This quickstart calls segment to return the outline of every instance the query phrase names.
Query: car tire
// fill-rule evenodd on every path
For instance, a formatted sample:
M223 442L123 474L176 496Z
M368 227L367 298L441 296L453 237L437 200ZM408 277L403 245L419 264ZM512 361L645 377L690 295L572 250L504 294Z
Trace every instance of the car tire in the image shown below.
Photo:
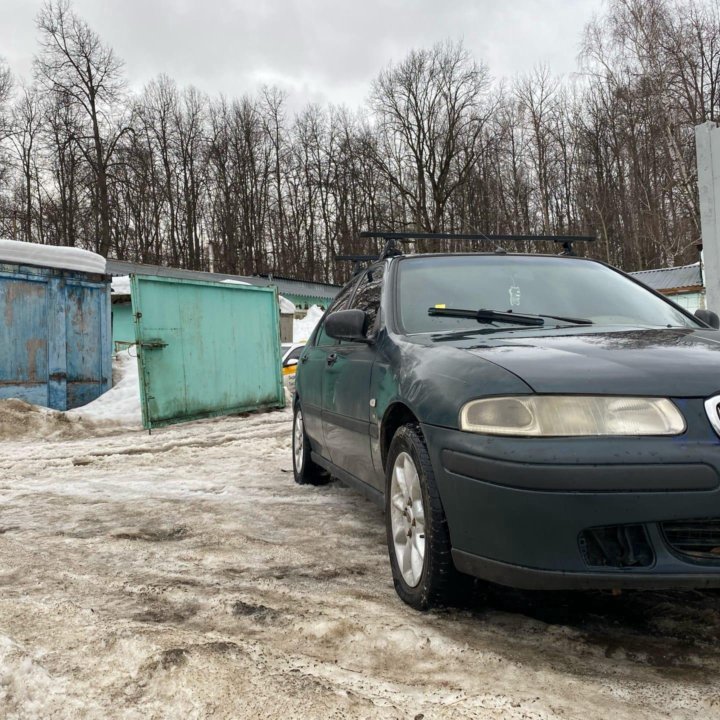
M293 470L295 482L301 484L321 485L329 482L329 476L321 467L312 461L310 444L304 429L304 424L301 406L298 400L294 406L292 437Z
M385 511L387 540L394 585L397 593L404 602L418 610L425 610L438 606L454 604L464 579L455 568L452 560L449 530L426 445L419 426L415 424L406 424L396 431L389 449L386 474Z

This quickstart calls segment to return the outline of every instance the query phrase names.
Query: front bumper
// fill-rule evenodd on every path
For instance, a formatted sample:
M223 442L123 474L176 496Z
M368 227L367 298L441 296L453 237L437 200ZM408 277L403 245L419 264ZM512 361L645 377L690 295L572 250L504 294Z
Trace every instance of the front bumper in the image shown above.
M667 540L661 523L702 518L720 518L720 439L713 433L699 401L683 401L689 431L678 438L617 438L531 439L488 437L430 425L422 425L449 526L455 564L463 572L513 587L553 589L574 588L685 588L720 587L720 559L700 559L679 552ZM591 564L581 548L581 538L590 529L614 526L642 526L653 557L645 566L614 567Z

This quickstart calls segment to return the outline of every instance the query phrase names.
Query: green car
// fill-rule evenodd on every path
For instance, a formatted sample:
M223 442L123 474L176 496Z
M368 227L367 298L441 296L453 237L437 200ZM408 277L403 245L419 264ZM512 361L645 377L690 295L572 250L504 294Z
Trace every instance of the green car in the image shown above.
M564 255L513 254L505 252L403 255L392 249L344 286L300 355L294 402L293 453L295 480L315 484L332 476L355 486L384 506L391 568L398 596L418 610L452 601L468 575L520 588L720 588L720 336L716 314L702 310L695 316L603 262Z

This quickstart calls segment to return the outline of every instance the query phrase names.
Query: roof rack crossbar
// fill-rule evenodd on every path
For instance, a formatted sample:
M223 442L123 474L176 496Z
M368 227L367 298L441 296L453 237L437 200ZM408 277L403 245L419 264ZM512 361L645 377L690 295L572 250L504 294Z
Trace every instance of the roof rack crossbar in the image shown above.
M442 233L398 232L370 231L359 232L359 238L378 238L403 242L410 242L416 240L436 240L444 239L486 241L523 241L564 243L581 242L592 242L596 240L595 236L572 235L527 235L505 234L484 234L480 233L468 234Z
M419 240L461 240L495 242L501 241L526 242L550 242L562 244L564 255L573 255L572 242L592 242L596 240L595 236L572 235L547 235L491 234L475 233L471 234L411 232L361 231L358 237L368 239L381 239L386 242L380 255L336 255L335 259L341 261L349 261L354 263L353 274L357 274L362 268L361 263L371 262L402 254L402 251L398 248L397 243L409 243ZM504 252L503 248L495 248L499 252Z

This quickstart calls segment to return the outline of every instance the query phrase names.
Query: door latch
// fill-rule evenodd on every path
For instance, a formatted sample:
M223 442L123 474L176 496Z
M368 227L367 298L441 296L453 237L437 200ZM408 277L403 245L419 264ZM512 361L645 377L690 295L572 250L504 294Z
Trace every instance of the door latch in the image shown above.
M157 349L161 349L167 346L167 343L159 339L152 339L154 340L149 340L145 342L141 342L140 345L143 349L152 350Z

